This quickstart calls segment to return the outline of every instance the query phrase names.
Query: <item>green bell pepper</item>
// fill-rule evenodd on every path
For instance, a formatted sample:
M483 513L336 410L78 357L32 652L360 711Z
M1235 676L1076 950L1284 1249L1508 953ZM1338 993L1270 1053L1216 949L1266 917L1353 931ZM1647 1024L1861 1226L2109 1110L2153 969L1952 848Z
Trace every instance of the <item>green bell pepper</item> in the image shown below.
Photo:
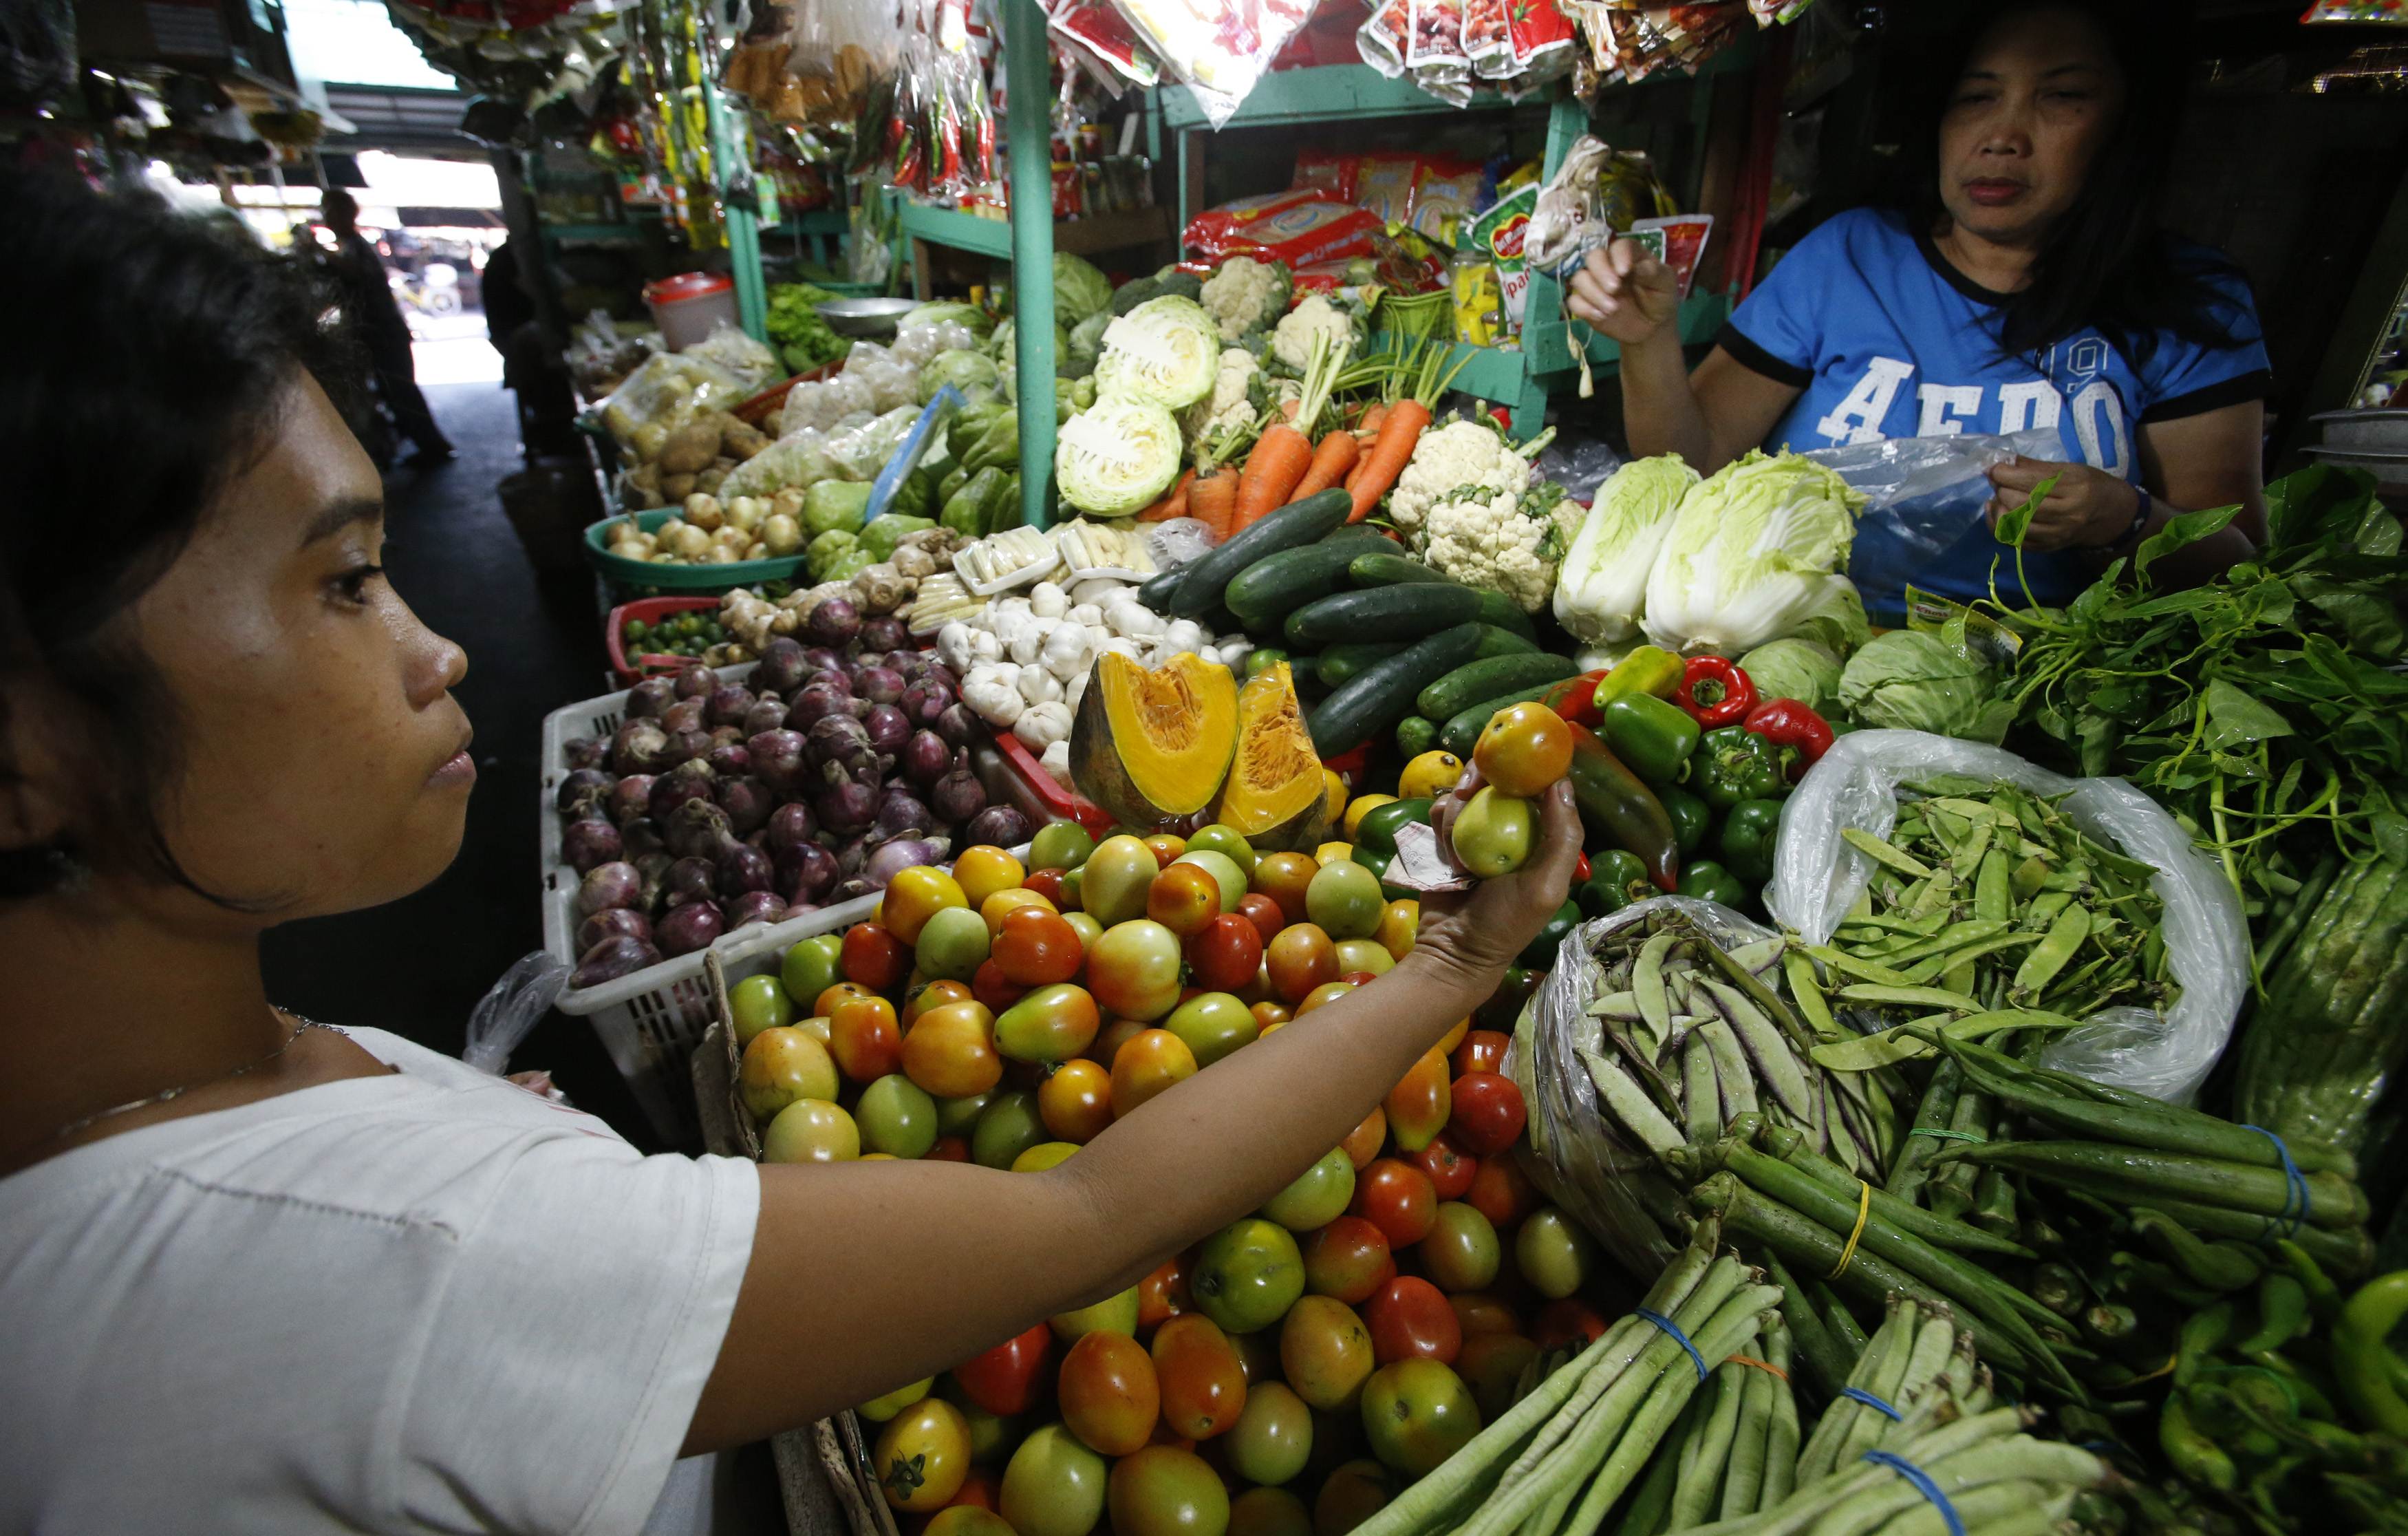
M1657 787L1656 794L1673 825L1678 852L1684 856L1702 845L1711 829L1712 812L1703 800L1687 790L1668 785Z
M1644 865L1633 854L1618 848L1591 854L1591 878L1574 893L1582 912L1590 919L1599 918L1641 899L1658 894L1648 877Z
M1550 969L1563 939L1581 920L1581 912L1575 901L1567 899L1527 943L1517 958L1520 965L1539 970Z
M939 520L944 527L967 538L984 538L991 530L991 509L1009 477L1003 468L991 466L980 469L946 501Z
M1428 797L1392 800L1367 812L1357 824L1355 837L1356 861L1369 865L1376 858L1375 868L1383 868L1395 855L1397 832L1406 824L1428 824L1433 803Z
M1515 965L1508 968L1497 990L1475 1012L1476 1026L1510 1033L1513 1031L1523 1009L1539 983L1541 974L1526 967Z
M825 480L811 484L806 492L802 518L805 532L812 537L835 531L854 534L861 530L873 487L870 483Z
M1698 724L1675 705L1648 694L1620 693L1604 704L1598 732L1613 753L1641 779L1654 785L1681 782L1702 734Z
M1739 907L1745 899L1745 889L1722 865L1709 860L1694 862L1684 867L1678 884L1678 895Z
M1704 733L1691 760L1690 788L1711 808L1725 811L1747 799L1776 799L1785 797L1789 789L1781 748L1763 737L1734 725Z
M1746 799L1730 809L1723 823L1718 846L1728 871L1742 883L1759 885L1770 879L1783 804L1771 799Z

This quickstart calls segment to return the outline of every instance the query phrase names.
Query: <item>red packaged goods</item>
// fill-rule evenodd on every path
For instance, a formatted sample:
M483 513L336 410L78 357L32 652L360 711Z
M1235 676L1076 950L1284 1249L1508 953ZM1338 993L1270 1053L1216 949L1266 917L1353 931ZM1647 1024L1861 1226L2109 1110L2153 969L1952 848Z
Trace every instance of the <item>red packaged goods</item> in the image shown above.
M1295 266L1371 253L1371 237L1382 228L1379 218L1316 190L1294 190L1235 201L1196 216L1183 233L1183 246L1189 253L1214 259L1241 254Z
M1414 193L1424 161L1418 155L1395 153L1373 153L1361 156L1353 202L1374 217L1379 223L1409 224L1412 216Z
M1512 46L1514 88L1523 91L1570 71L1575 60L1575 34L1573 24L1553 0L1518 0L1509 7L1509 27Z
M1290 190L1307 190L1322 192L1343 202L1356 202L1356 184L1361 157L1326 151L1305 149L1297 151Z
M1424 162L1415 184L1410 226L1440 245L1454 245L1457 230L1469 221L1480 198L1484 175L1480 165L1435 156Z
M1510 0L1463 0L1461 46L1473 72L1482 79L1501 79L1512 73L1513 53L1509 15Z
M1364 62L1392 79L1404 74L1411 20L1411 0L1382 0L1358 31L1355 44Z
M1712 215L1699 213L1635 220L1628 233L1647 246L1674 274L1681 298L1689 296L1712 227Z
M1471 65L1464 50L1463 15L1465 0L1411 0L1411 26L1405 62L1419 83L1469 79Z
M1155 60L1139 43L1124 16L1107 0L1059 0L1050 7L1048 29L1060 43L1065 53L1079 62L1109 92L1116 96L1125 86L1152 87L1160 76Z

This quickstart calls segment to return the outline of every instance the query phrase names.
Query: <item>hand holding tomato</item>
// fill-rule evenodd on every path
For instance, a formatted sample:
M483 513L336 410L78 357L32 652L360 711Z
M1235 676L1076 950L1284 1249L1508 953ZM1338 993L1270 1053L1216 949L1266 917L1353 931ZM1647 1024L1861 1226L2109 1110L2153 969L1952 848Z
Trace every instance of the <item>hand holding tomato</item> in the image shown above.
M1538 843L1526 863L1512 873L1487 880L1470 893L1431 893L1424 897L1412 954L1447 967L1484 995L1528 941L1563 905L1581 850L1582 829L1569 782L1558 780L1535 799L1541 811Z

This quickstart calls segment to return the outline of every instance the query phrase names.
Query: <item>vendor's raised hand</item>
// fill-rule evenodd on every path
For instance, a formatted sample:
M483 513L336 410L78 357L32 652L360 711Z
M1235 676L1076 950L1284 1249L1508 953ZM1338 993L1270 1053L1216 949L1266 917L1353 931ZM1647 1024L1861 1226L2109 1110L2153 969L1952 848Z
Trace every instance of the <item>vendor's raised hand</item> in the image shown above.
M1639 242L1618 237L1606 247L1590 251L1568 288L1567 305L1570 315L1625 346L1650 340L1676 321L1679 308L1678 283L1670 268Z
M2000 517L2025 504L2035 488L2054 478L2055 483L2036 510L2023 541L2023 548L2039 553L2073 548L2103 549L2125 539L2140 504L2138 490L2124 479L2087 466L2015 457L1992 467L1987 473L1997 491L1985 510L1994 530Z
M1568 781L1558 781L1538 798L1541 815L1537 842L1526 863L1515 872L1484 881L1469 893L1425 894L1412 953L1437 958L1474 981L1490 987L1565 901L1582 848L1583 830Z

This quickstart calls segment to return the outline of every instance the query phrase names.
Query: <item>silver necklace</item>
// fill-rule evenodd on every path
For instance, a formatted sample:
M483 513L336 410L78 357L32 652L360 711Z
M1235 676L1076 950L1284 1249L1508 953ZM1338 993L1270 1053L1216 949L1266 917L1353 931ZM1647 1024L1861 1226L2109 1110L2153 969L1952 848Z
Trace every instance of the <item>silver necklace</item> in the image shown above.
M279 1046L251 1061L215 1077L170 1088L152 1095L109 1107L67 1124L52 1133L50 1141L68 1138L106 1119L172 1100L194 1089L251 1073L281 1058L305 1031L318 1028L349 1039L347 1030L296 1015L288 1015L297 1020L294 1028Z

